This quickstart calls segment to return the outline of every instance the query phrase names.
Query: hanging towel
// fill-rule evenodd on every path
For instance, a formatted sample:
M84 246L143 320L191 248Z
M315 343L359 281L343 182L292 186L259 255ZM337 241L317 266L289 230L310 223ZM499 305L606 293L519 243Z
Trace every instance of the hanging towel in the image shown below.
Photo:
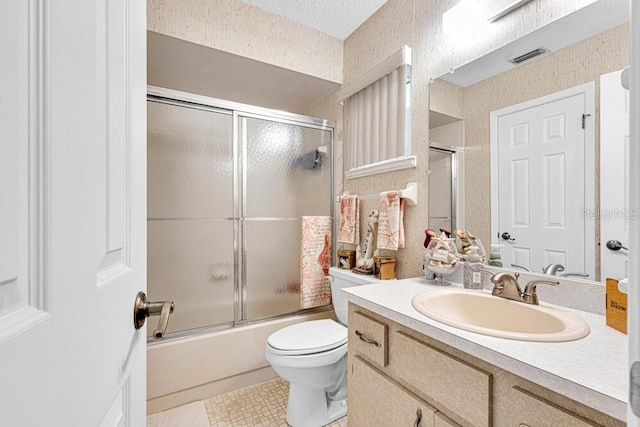
M301 253L300 260L301 264L300 297L300 304L303 309L326 305L331 302L330 282L328 277L331 260L331 235L332 221L330 216L302 216Z
M338 239L338 243L344 243L358 245L360 238L359 232L360 214L360 202L357 195L341 196L340 206L341 218Z
M379 249L397 250L405 247L405 241L403 220L404 210L404 199L400 198L399 192L394 191L380 193L380 202L378 224L378 235L377 240Z

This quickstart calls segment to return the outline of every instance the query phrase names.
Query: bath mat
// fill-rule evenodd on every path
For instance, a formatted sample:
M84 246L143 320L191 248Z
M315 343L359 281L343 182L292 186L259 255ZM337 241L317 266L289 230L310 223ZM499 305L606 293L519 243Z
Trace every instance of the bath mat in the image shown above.
M210 423L204 402L198 401L165 411L147 416L147 427L210 427Z

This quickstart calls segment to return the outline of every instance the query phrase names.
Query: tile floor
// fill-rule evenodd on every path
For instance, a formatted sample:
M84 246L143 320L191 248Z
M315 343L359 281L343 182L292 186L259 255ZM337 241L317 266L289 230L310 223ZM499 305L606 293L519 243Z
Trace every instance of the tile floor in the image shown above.
M286 418L286 409L289 383L280 378L275 379L216 396L204 401L205 407L212 427L256 427L260 426L277 427L287 427ZM332 423L329 427L347 427L347 416Z

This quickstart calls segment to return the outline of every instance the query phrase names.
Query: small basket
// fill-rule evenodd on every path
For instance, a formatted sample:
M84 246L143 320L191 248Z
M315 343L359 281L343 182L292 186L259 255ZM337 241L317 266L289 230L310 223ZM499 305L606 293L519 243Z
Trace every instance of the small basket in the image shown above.
M355 260L356 252L353 250L337 250L338 258L338 266L340 269L351 270L356 266L356 258Z

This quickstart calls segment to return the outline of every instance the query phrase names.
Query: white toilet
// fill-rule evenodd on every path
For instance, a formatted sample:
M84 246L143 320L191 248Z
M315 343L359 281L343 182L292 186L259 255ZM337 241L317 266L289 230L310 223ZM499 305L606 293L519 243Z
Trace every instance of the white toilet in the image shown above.
M346 414L347 408L347 302L339 293L340 288L372 283L377 281L373 276L359 275L331 266L330 273L332 301L336 315L340 323L327 319L303 322L283 328L270 335L267 341L266 358L278 375L290 382L286 421L293 427L318 427L326 425Z

